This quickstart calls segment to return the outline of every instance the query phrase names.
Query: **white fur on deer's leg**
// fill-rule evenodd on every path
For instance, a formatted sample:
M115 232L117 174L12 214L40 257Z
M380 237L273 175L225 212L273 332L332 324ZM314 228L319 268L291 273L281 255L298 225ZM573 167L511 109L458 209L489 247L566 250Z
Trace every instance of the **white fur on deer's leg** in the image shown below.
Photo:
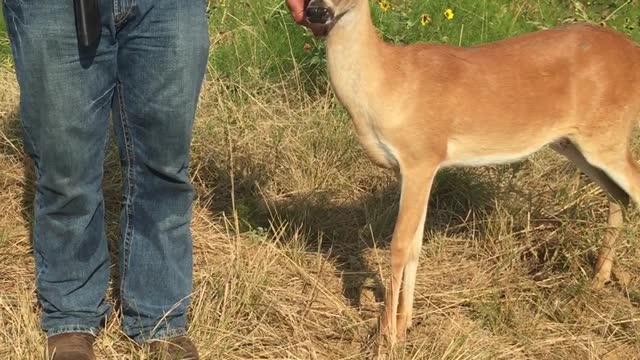
M423 240L424 228L424 224L426 217L426 205L425 207L425 213L422 217L422 221L418 227L413 239L407 263L404 270L402 287L398 306L397 323L397 335L399 341L404 341L407 330L411 327L412 323L413 306L414 300L415 286L420 254Z
M615 251L616 245L620 232L620 228L623 223L623 215L622 208L616 201L610 201L609 205L608 228L602 244L599 253L595 268L595 274L592 281L592 289L601 289L610 280L613 266L613 262L615 258Z

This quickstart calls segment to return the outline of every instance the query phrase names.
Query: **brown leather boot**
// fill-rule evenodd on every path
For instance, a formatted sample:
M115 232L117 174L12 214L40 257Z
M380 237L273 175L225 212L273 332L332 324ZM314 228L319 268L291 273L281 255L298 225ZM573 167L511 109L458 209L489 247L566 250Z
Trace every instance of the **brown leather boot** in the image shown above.
M187 336L180 336L163 340L156 340L149 342L149 349L152 355L152 359L157 360L198 360L199 358L197 348Z
M93 349L93 345L95 338L92 334L77 332L65 333L48 337L47 344L47 359L52 360L95 360L95 355Z

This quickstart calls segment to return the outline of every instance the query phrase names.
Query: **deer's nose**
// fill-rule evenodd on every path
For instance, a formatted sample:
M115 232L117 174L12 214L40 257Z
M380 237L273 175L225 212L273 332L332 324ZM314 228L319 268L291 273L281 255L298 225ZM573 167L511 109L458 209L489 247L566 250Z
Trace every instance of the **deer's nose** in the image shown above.
M332 14L329 8L324 7L311 5L306 8L306 17L310 23L322 24L326 24L332 20Z

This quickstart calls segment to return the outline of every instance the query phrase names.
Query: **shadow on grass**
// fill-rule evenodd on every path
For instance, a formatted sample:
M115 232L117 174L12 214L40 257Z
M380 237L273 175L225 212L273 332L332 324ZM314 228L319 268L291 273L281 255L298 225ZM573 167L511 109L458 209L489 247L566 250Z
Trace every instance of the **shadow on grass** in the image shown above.
M397 181L391 181L383 185L375 184L355 197L340 200L340 194L318 191L299 192L266 199L260 192L274 180L263 164L250 154L242 156L235 154L234 169L243 169L234 174L235 209L241 221L242 231L247 231L260 227L267 229L272 225L279 230L284 224L290 233L284 239L294 238L293 233L297 231L303 234L305 248L312 253L320 251L335 263L342 274L343 295L353 307L360 307L363 288L370 286L378 301L382 300L384 292L378 269L366 257L366 252L374 248L388 248L398 209L399 189ZM429 241L429 232L453 236L458 235L484 237L482 225L474 229L468 220L474 213L486 217L494 211L495 199L502 197L503 185L498 185L492 177L479 175L477 170L463 169L449 169L439 172L432 191L427 219L425 241ZM111 257L111 297L119 309L119 247L120 233L119 224L122 190L121 170L115 144L111 141L106 157L103 189L106 207L105 219ZM25 173L21 212L24 222L31 227L33 218L34 176L32 161L22 152L21 129L17 110L0 117L1 131L10 140L0 143L0 155L22 161ZM227 159L212 156L191 165L193 167L206 168L211 175L196 185L201 202L208 204L210 212L231 214L231 177ZM540 251L546 251L555 243L550 243Z
M373 292L378 302L383 300L384 288L377 269L365 259L365 251L375 248L388 248L396 219L400 194L398 180L380 188L374 188L354 199L336 201L338 194L323 192L293 193L273 199L263 197L260 190L268 185L270 179L262 167L248 157L234 159L237 168L243 169L241 174L234 174L235 209L241 224L241 231L250 231L257 228L269 229L271 224L276 229L282 229L285 224L289 232L284 238L291 239L294 232L303 232L307 251L314 252L321 251L336 264L343 277L343 294L352 307L360 307L363 288L373 281ZM427 232L445 233L449 235L471 231L465 224L472 211L486 214L492 211L497 191L497 185L464 169L445 170L439 173L434 184L425 228ZM228 218L232 213L231 184L230 172L216 164L215 159L211 159L208 164L204 164L213 174L212 183L200 184L206 188L201 191L203 196L211 199L209 209L213 214L226 213ZM425 241L429 241L429 237L425 235Z

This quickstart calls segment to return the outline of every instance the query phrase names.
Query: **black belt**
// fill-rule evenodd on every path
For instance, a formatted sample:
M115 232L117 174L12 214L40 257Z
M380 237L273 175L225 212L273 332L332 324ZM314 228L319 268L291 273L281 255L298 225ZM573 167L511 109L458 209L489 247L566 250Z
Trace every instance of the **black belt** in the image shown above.
M99 11L98 0L74 0L74 6L76 22L76 27L78 40L80 47L88 47L95 43L98 38L99 38L101 30L101 23Z

